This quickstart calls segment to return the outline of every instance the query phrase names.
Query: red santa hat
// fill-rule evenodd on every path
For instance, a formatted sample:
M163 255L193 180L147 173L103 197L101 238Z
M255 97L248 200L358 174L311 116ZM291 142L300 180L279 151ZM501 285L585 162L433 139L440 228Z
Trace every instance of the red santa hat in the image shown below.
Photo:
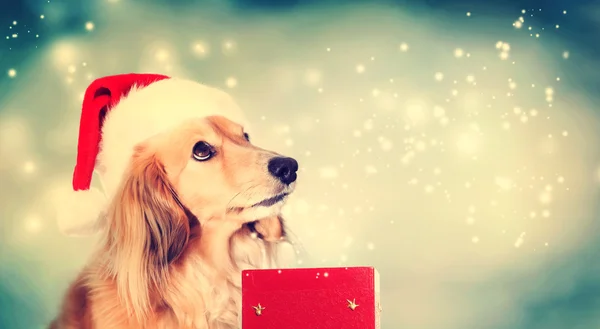
M136 145L153 136L190 119L216 115L220 115L242 124L244 120L240 110L231 97L224 92L192 81L173 78L156 74L123 74L100 78L92 82L85 92L81 114L76 163L72 183L73 192L58 208L58 224L60 231L68 235L88 235L100 228L102 215L117 189L130 160ZM94 171L99 175L103 191L90 187Z

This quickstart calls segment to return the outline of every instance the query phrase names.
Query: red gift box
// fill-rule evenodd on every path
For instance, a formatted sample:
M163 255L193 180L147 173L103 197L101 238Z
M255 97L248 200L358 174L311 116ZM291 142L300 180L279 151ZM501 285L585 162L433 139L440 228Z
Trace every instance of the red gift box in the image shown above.
M345 268L310 268L288 269L246 270L242 272L242 329L380 329L379 275L373 267L347 267Z

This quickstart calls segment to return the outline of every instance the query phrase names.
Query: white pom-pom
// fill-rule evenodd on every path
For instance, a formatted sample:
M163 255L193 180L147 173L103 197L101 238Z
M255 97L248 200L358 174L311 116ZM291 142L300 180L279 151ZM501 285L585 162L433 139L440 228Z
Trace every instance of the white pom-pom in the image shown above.
M100 218L106 207L106 198L102 192L94 187L90 189L82 191L71 191L65 195L60 197L60 204L56 206L57 214L57 222L59 230L64 234L68 236L88 236L96 233L100 226Z

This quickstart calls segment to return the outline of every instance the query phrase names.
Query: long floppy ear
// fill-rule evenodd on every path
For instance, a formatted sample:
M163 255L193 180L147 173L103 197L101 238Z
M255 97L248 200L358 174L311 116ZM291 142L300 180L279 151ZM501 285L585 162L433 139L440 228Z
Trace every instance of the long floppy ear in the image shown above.
M285 230L284 221L281 215L277 215L268 218L264 218L255 223L255 229L259 236L264 242L265 253L269 267L277 267L277 243L284 240L286 235Z
M273 268L277 268L277 248L279 242L286 241L286 237L284 219L279 215L261 219L255 222L248 223L240 230L236 232L230 241L231 248L230 255L240 269L262 267L264 266ZM258 239L250 234L254 230L258 235Z
M284 221L281 215L271 217L262 219L255 223L254 227L260 238L268 242L276 242L282 240L286 236Z
M189 214L179 201L168 179L163 166L155 156L138 147L132 161L130 170L113 202L108 214L107 246L109 251L109 267L117 282L118 291L129 311L140 320L144 320L150 306L149 295L161 292L168 277L168 265L181 255L188 241L190 232L190 223Z

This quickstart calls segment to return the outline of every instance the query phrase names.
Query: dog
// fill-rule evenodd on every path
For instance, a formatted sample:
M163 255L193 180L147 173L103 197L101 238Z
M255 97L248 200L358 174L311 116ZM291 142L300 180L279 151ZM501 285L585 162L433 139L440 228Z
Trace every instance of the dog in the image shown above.
M249 268L275 267L276 244L286 240L285 222L280 214L283 204L295 187L298 168L297 160L254 146L241 125L222 116L210 116L205 118L191 119L149 138L136 146L122 181L102 218L104 227L98 248L66 293L59 315L50 325L51 329L232 329L240 327L241 293L241 270Z

